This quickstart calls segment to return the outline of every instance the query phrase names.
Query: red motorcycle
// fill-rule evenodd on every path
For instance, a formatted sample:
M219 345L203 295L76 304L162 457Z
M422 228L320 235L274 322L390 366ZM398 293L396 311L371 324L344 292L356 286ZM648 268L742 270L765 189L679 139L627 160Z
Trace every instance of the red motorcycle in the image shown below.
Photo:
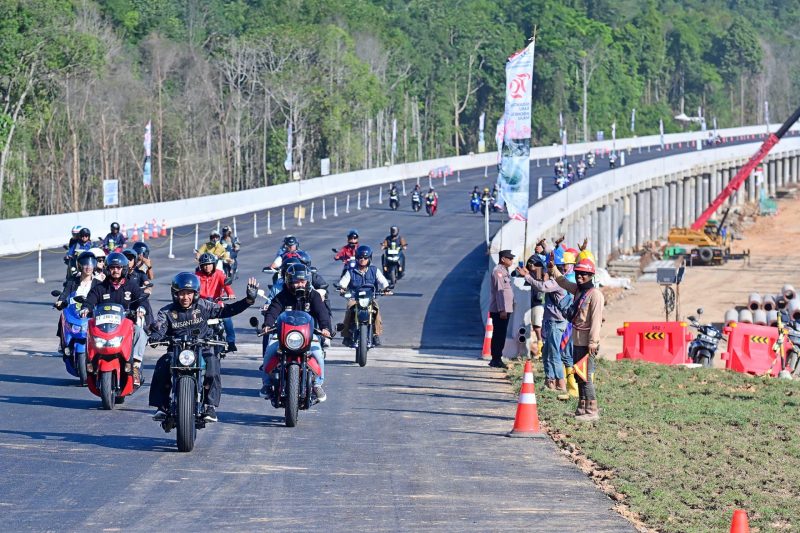
M279 346L276 357L271 358L264 367L267 383L271 383L271 401L274 408L285 408L285 426L296 427L298 419L298 411L307 409L317 402L313 387L316 378L321 375L321 369L316 360L311 354L311 345L314 340L313 335L321 335L321 331L314 329L314 320L310 314L297 310L289 310L280 314L273 329L268 334L276 334ZM252 317L249 323L254 327L258 327L258 318Z
M139 389L134 386L132 363L132 350L135 324L127 317L123 305L112 303L95 305L93 316L89 321L88 328L87 384L90 391L101 398L103 409L110 410L117 404L122 404L126 397Z
M435 216L438 206L438 196L426 196L426 211L429 216Z

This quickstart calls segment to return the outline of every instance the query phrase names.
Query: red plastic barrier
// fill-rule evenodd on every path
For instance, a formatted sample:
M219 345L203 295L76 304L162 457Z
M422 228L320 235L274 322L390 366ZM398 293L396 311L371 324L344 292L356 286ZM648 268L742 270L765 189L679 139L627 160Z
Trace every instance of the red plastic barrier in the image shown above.
M626 322L622 328L617 329L617 334L623 337L623 352L616 355L618 359L635 359L648 361L661 364L673 365L691 362L688 358L688 344L692 337L685 322Z
M772 349L778 337L778 327L773 327L742 323L733 323L723 329L723 333L728 336L727 351L721 354L721 359L726 361L726 368L734 371L759 375L769 374L776 377L781 369L775 353ZM791 346L787 337L784 342L784 349L786 354Z

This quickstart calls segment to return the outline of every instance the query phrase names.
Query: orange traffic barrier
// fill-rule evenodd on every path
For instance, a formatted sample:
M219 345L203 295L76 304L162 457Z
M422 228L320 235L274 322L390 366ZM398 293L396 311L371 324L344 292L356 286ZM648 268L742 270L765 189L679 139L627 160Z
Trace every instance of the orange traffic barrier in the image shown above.
M491 359L491 342L493 334L493 323L490 314L487 314L487 321L485 327L485 334L481 357L481 359L487 360Z
M159 228L157 227L157 223L155 218L151 221L150 228L150 235L151 239L154 239L158 238L159 234Z
M778 328L738 322L723 328L723 334L728 335L727 350L721 354L721 359L726 361L726 368L738 372L759 375L770 374L776 377L782 369L780 360L772 349L778 338ZM784 343L784 352L788 353L791 343L786 337Z
M617 335L623 336L623 352L617 354L617 360L624 359L634 359L669 365L683 364L689 362L688 353L688 345L692 337L685 322L625 322L622 328L617 329Z
M162 237L166 237L167 235L167 230L166 223L165 219L162 218L162 221L160 235Z
M139 241L139 237L138 226L139 225L135 224L134 225L133 233L130 240L133 242L135 242Z
M736 509L733 514L730 530L730 533L749 533L750 531L748 517L746 511Z
M514 426L507 436L512 437L544 437L544 433L540 431L534 381L531 361L528 359L525 364L524 371L523 380L518 403Z

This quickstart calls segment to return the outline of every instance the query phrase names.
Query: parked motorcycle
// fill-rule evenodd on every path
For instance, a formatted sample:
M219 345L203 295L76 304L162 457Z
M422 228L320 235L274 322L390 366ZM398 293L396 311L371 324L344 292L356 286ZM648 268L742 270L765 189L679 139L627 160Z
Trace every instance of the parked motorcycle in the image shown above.
M176 428L176 444L180 452L192 452L196 438L196 431L205 427L206 422L203 416L205 392L204 382L206 365L203 351L210 349L224 349L226 342L217 340L196 338L190 335L172 337L161 342L152 344L152 346L168 346L171 357L171 396L169 408L165 418L160 424L167 434ZM207 325L214 327L220 323L220 319L208 319Z
M102 303L95 306L92 318L88 320L87 357L87 384L90 391L101 399L103 409L110 410L117 404L122 404L127 396L135 392L138 387L133 386L132 349L134 334L134 322L128 318L128 314L122 305L114 303ZM75 299L83 304L83 298L79 297Z
M791 344L787 350L786 357L786 361L784 369L792 378L796 379L800 378L800 324L796 321L789 321L784 323L787 337Z
M688 354L693 363L701 365L705 367L711 367L720 341L722 337L721 331L712 324L701 325L695 316L688 316L689 324L698 331L697 336L689 343ZM698 308L697 313L702 314L704 309Z
M311 353L311 347L315 335L322 336L322 332L314 328L314 319L310 314L299 310L287 310L280 314L273 329L267 333L274 334L276 338L273 342L279 342L278 357L270 360L263 370L272 388L270 396L274 408L284 408L285 423L286 427L296 427L298 420L299 410L305 410L317 403L313 387L315 379L321 375L321 369ZM250 322L251 326L258 328L260 323L256 317L251 317Z
M420 211L421 207L421 194L417 191L413 191L411 197L412 209L415 213L416 212Z
M64 302L65 306L60 317L61 325L61 343L64 353L63 358L66 369L69 374L79 378L81 386L87 386L87 376L86 363L87 359L86 346L88 326L88 318L81 317L79 313L83 305L75 300L75 292L69 295L69 302ZM55 289L50 295L57 297L62 293Z
M367 364L367 354L369 349L372 348L374 310L373 303L378 294L370 288L361 288L355 293L349 292L345 292L341 295L348 300L355 300L355 311L353 314L353 322L350 326L350 345L356 349L356 356L355 361L362 367ZM337 325L337 331L343 331L344 327L343 322ZM383 292L384 295L390 295L393 287L390 285L389 289Z
M382 258L382 265L384 274L392 286L396 285L397 280L403 276L404 272L403 272L401 259L403 255L403 250L399 243L395 241L391 241L388 248L383 251Z

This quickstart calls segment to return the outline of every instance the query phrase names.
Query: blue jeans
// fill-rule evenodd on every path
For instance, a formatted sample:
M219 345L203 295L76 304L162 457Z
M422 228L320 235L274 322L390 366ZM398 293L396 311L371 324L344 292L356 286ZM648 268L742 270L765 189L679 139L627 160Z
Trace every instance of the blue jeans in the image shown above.
M324 381L324 358L319 340L315 337L315 341L312 341L310 349L311 355L317 362L321 371L321 375L316 377L314 384L317 385L321 385ZM268 368L268 363L272 358L277 357L277 352L280 344L275 340L270 339L269 343L264 353L263 360L263 368ZM262 381L264 385L268 385L266 372L262 372Z
M231 318L223 318L223 323L226 334L226 343L236 343L236 338L234 326Z
M563 365L565 364L560 346L561 340L568 323L564 321L545 320L543 326L543 334L544 342L542 360L543 360L545 376L548 379L564 379L565 377ZM571 361L571 348L570 351L570 366L572 366Z

